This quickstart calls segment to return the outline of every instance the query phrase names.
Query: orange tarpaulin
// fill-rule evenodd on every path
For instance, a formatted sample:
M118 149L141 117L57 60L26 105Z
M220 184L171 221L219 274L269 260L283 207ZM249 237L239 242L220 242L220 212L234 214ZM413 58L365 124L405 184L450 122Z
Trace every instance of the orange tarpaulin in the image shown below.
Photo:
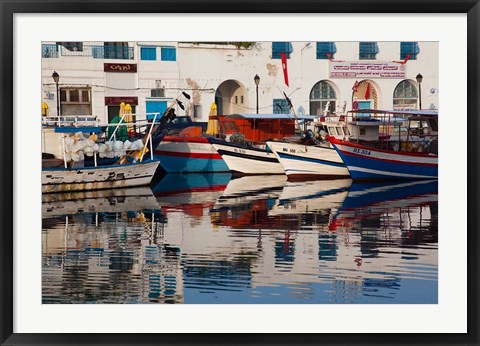
M179 136L184 137L201 137L202 135L202 128L198 126L191 126L182 130L179 134Z

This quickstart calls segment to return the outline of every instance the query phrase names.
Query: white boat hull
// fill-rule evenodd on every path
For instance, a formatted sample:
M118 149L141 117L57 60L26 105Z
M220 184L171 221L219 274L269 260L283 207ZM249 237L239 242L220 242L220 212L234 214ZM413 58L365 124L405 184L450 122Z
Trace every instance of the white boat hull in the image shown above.
M159 161L149 161L140 163L97 167L74 168L66 169L62 168L50 169L42 169L42 193L80 191L105 189L120 188L149 185L159 165Z
M216 142L212 144L219 154L220 154L230 170L231 171L238 174L249 175L274 174L284 174L283 168L276 157L272 152L267 152L266 150L253 148L251 149L241 147L226 143L224 144Z
M332 179L349 177L349 173L347 168L338 154L335 149L327 147L313 146L308 146L300 144L284 142L267 142L267 144L277 157L284 170L289 180L314 178L317 179Z

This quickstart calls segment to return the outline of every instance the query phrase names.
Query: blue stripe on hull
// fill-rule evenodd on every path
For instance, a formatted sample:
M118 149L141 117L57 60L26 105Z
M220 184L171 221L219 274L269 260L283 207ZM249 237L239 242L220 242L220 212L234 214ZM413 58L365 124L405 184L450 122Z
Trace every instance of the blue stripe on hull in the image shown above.
M345 167L345 164L343 163L324 160L313 158L304 157L293 155L288 154L280 152L277 152L278 156L283 159L297 160L300 161L311 162L316 164L333 166L338 167Z
M230 172L228 167L223 160L209 159L198 158L180 157L171 156L165 155L155 155L155 158L160 160L161 167L168 173L174 173L213 172Z
M430 166L415 164L392 162L377 160L366 157L362 157L351 155L346 155L338 151L342 159L346 164L349 170L352 179L376 179L374 178L404 179L419 178L434 179L438 178L438 166ZM362 168L369 170L373 170L378 172L366 172L355 170L355 167ZM403 175L414 175L417 177L409 177ZM396 175L397 173L402 175Z

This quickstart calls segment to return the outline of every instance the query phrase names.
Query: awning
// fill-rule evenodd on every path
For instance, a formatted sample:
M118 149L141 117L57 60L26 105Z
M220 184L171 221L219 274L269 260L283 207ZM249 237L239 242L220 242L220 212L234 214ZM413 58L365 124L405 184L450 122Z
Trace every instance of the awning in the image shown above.
M92 126L88 126L76 127L64 126L66 127L55 127L54 132L57 133L76 133L80 132L85 133L99 133L103 132L101 127Z
M411 115L432 116L438 116L438 111L436 110L388 110L368 109L360 109L356 110L352 110L348 112L353 113L361 113L382 114L400 114Z
M300 120L313 121L320 116L306 115L298 115L296 116L292 114L232 114L225 117L225 118L230 119L241 119L252 120L256 119L256 120L260 119L273 120L296 120L294 119Z

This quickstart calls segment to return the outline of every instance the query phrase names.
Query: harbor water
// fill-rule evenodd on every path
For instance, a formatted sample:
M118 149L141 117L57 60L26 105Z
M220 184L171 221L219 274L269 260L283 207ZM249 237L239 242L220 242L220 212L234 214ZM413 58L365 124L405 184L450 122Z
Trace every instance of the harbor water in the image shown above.
M42 204L42 303L47 304L106 304L111 303L200 304L438 304L438 188L436 180L357 183L349 179L320 181L288 182L285 175L233 177L227 173L210 174L166 174L147 187L61 194L44 194Z

